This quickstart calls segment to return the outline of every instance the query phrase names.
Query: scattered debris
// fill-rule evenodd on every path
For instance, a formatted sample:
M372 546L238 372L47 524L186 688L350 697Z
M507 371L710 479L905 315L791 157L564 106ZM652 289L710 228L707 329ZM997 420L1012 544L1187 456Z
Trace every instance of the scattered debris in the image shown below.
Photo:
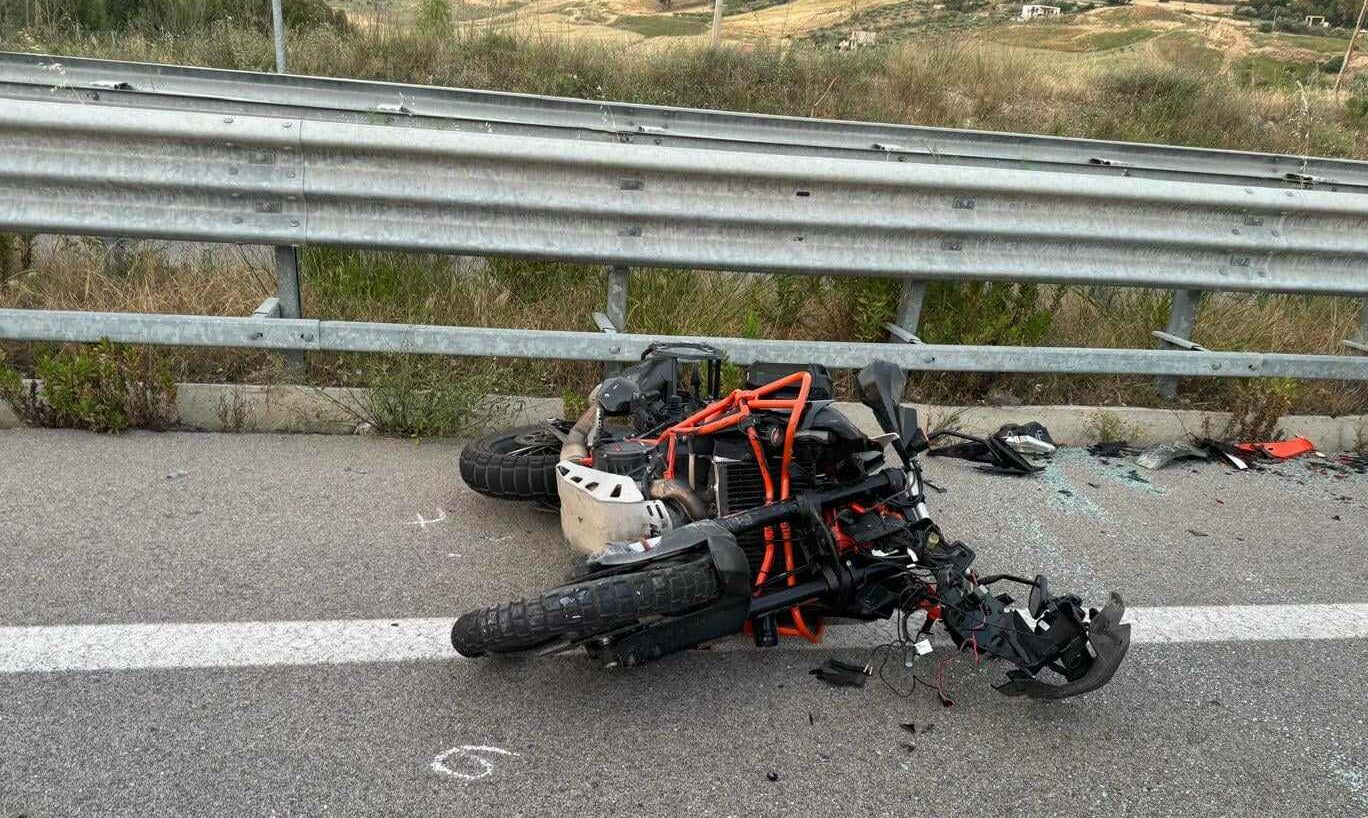
M910 733L915 735L917 731L916 724L914 723L904 723L900 725L902 729Z
M1256 443L1235 443L1235 448L1250 455L1263 456L1271 459L1284 460L1292 458L1315 451L1315 446L1310 440L1300 436L1288 440Z
M839 687L864 687L869 676L868 667L851 664L835 659L829 659L825 666L812 669L809 673L829 685Z
M915 745L907 742L901 742L900 744L901 748L908 752L913 752L917 749Z
M1162 468L1173 461L1192 458L1205 460L1209 458L1206 451L1188 444L1175 442L1155 445L1148 448L1135 459L1138 466L1153 470Z
M1197 441L1195 445L1203 449L1214 459L1224 462L1238 470L1242 471L1250 468L1247 456L1232 444L1208 438L1205 438Z
M1087 492L1080 489L1072 482L1059 463L1050 463L1040 473L1042 480L1055 492L1046 499L1049 505L1070 514L1081 513L1091 518L1100 519L1104 516L1103 510L1092 501Z
M1054 454L1057 447L1047 429L1038 422L1033 421L1025 424L1013 427L1007 426L1002 427L996 434L1002 437L1003 441L1014 450L1025 455L1047 457Z
M1187 530L1192 536L1197 537L1207 537L1211 536L1207 533L1196 529L1190 529Z
M930 488L939 494L947 494L949 490L924 478L921 481L923 486Z
M945 429L932 435L932 440L941 437L954 437L966 442L934 447L927 453L931 456L958 458L984 464L982 471L999 474L1021 475L1039 472L1042 468L1027 459L1026 455L1048 457L1056 451L1056 445L1043 425L1035 421L1024 424L1005 424L987 438L980 438Z
M1327 477L1327 472L1334 472L1334 477L1342 479L1352 473L1363 474L1368 474L1368 455L1341 454L1333 457L1320 457L1306 463L1306 468Z
M777 782L779 779L779 774L775 771L771 771L766 774L766 778L771 782Z
M1094 456L1102 458L1111 458L1136 455L1140 452L1139 448L1130 445L1126 440L1100 442L1087 448L1087 451Z
M165 475L165 480L175 480L184 478L189 476L188 471L176 470Z

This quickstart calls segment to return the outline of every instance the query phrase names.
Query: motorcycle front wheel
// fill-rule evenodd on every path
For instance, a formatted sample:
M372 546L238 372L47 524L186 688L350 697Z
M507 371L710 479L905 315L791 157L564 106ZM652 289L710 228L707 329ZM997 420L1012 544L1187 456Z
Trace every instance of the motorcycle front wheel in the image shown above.
M720 580L708 557L686 561L656 564L628 573L611 575L562 586L533 597L472 610L459 617L452 629L452 645L462 656L475 657L488 653L510 653L529 650L559 639L579 640L624 628L649 617L681 614L712 603L723 593Z

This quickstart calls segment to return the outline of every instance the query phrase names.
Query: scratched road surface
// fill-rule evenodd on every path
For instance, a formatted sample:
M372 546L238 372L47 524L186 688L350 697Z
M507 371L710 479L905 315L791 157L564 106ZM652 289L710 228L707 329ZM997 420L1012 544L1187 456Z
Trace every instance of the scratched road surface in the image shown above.
M472 495L455 477L456 445L336 437L143 434L103 437L69 431L0 431L0 815L745 815L1366 816L1368 806L1368 478L1322 476L1295 462L1261 474L1229 474L1215 465L1178 466L1136 481L1127 467L1068 452L1040 478L989 477L955 461L930 461L929 474L949 492L931 499L944 528L976 546L984 569L1050 574L1056 586L1096 599L1114 587L1136 608L1137 645L1113 685L1091 696L1051 705L1009 700L990 690L1002 669L960 661L948 672L953 709L919 693L906 699L876 683L862 690L829 690L807 673L833 651L787 647L760 653L734 641L638 669L603 671L579 656L533 662L460 660L445 653L441 628L463 608L539 589L560 581L569 562L552 516ZM860 660L879 635L860 627L838 629L836 656Z

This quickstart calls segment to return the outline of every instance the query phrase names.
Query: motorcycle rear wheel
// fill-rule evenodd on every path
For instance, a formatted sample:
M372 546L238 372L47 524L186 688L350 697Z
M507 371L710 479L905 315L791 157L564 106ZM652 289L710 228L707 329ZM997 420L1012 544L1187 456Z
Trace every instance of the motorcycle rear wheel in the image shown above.
M558 504L556 465L559 461L561 443L555 435L541 425L532 425L505 430L478 439L465 446L460 453L459 468L462 480L474 491L490 497Z
M708 557L681 562L657 564L632 572L583 581L548 590L537 596L469 611L458 618L452 629L452 643L457 652L466 657L477 657L487 653L509 653L529 650L558 639L578 640L626 627L649 617L681 614L715 601L722 593L720 580Z

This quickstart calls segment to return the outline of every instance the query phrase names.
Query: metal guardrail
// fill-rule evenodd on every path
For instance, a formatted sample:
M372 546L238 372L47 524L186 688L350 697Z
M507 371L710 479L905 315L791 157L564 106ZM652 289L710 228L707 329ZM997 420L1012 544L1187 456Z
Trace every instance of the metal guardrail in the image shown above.
M21 231L274 244L315 244L468 254L552 257L603 264L963 280L976 279L1351 295L1368 295L1368 196L992 169L891 165L810 157L786 157L405 129L303 120L13 101L0 108L0 226Z
M1115 178L1145 178L1368 193L1368 162L1021 134L775 116L346 79L301 76L56 56L0 52L0 96L37 99L73 99L88 103L264 115L425 128L452 129L504 135L557 137L577 140L910 163L1066 172Z
M651 115L718 119L715 124L790 135L810 126L814 143L735 151L715 131L685 146L584 139L583 130L529 104L562 106L572 121L600 103L450 91L546 119L534 136L460 128L395 127L391 116L369 125L328 107L327 89L373 94L381 84L159 67L179 83L219 81L245 84L240 101L176 88L142 92L153 66L131 66L138 82L93 78L129 64L63 60L60 90L36 101L39 84L14 75L25 61L6 55L0 65L0 149L0 229L285 245L317 244L474 254L552 257L614 265L608 322L624 331L627 265L901 277L909 281L978 279L1224 290L1368 296L1368 198L1361 163L1127 145L1170 163L1151 174L1104 175L1075 150L1082 141L1008 136L1074 148L1072 173L1013 169L1021 160L934 155L935 162L868 161L820 145L823 129L838 130L848 146L871 130L919 129L655 109ZM627 334L558 333L303 322L285 308L299 299L282 285L278 319L175 318L184 331L170 329L166 317L124 316L78 321L69 313L0 314L0 337L59 340L136 339L151 343L218 343L298 349L404 349L427 352L627 360L651 339ZM719 343L741 361L750 355L855 366L875 356L891 357L915 368L1021 371L1368 377L1368 358L1156 350L1086 350L831 344L730 339ZM1289 166L1339 173L1334 184L1293 184L1257 171ZM906 289L895 335L915 342L915 287ZM1174 164L1208 154L1221 179ZM283 108L330 112L328 116L260 116ZM1166 344L1191 337L1171 321ZM288 91L294 102L258 102L248 94L268 99ZM969 132L964 145L993 144Z
M0 339L89 342L107 339L117 342L197 346L432 354L620 362L636 361L651 343L682 340L675 336L596 332L457 327L320 320L22 310L0 310ZM856 368L880 357L912 370L1079 374L1152 374L1164 376L1267 376L1334 379L1368 379L1368 357L1226 352L1189 353L1178 351L1075 348L889 344L704 337L689 337L722 349L733 362L822 363L835 368Z

